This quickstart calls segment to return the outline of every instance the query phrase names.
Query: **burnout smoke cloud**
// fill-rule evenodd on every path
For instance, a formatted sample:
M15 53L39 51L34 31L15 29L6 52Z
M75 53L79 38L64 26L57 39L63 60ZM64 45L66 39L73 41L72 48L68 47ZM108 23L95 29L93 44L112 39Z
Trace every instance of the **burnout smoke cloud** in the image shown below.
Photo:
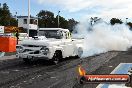
M88 21L84 21L86 22L80 22L82 23L78 24L76 28L77 34L74 34L73 37L83 37L84 39L84 50L83 57L91 56L97 54L109 51L125 51L129 48L131 47L132 43L132 32L129 28L129 27L124 24L119 24L113 25L113 26L104 22L101 22L96 24L95 23L92 27Z

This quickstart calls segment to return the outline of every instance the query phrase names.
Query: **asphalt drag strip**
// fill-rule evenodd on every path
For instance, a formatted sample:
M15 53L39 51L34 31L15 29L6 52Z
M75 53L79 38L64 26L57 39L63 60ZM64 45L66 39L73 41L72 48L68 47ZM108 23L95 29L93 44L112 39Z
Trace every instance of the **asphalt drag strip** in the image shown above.
M119 64L124 63L132 63L132 53L131 49L128 51L119 53L117 56L112 58L112 59L101 66L96 70L91 73L93 74L110 74ZM95 88L99 85L97 84L86 84L85 86L84 84L82 88ZM124 74L126 74L125 72Z
M29 65L22 63L21 65L10 67L12 68L5 69L0 70L0 87L5 88L87 88L89 87L86 85L82 85L78 84L78 65L82 65L86 70L89 73L96 72L97 69L102 66L106 63L107 63L113 58L119 54L123 53L121 52L117 52L113 51L115 52L109 52L94 56L86 58L80 59L70 58L66 58L68 59L61 62L57 65L52 65L45 61L35 62L37 63ZM92 86L88 88L90 88L96 88L94 87L98 85L92 85Z

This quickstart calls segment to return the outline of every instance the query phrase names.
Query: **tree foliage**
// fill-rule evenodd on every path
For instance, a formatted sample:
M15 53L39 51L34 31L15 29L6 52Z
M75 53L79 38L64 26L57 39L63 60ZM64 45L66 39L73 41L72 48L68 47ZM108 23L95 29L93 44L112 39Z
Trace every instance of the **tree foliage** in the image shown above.
M76 21L72 18L73 19L68 19L68 28L71 33L75 28L75 26L79 23Z
M127 24L131 29L132 27L132 23L130 22L128 22Z
M122 24L123 23L121 19L116 18L112 18L110 21L111 25L118 24Z
M39 25L39 27L44 27L42 28L47 27L53 27L53 22L54 24L53 20L54 22L54 13L51 12L46 10L41 10L37 15L39 19L38 18L39 23L38 21Z
M102 20L101 18L97 17L91 17L90 20L91 25L93 25L97 23Z
M37 15L39 19L39 23L38 21L39 27L43 28L41 27L45 28L43 27L48 28L57 28L58 26L58 15L56 16L54 16L54 13L50 11L45 10L41 10ZM59 17L59 27L61 28L70 29L68 30L72 31L74 27L77 23L77 21L76 21L72 18L73 19L66 20L64 17L60 16Z
M44 27L49 28L57 28L58 26L58 15L56 16L54 16L54 13L50 11L45 10L41 10L37 15L38 19L38 26L41 28L46 28ZM5 3L1 5L1 2L0 4L0 25L5 26L17 26L18 24L17 20L14 18L10 12L8 5ZM64 17L60 16L59 17L59 27L62 28L69 29L70 31L74 31L73 30L75 26L75 24L76 26L78 22L73 19L74 18L66 20Z
M5 3L4 2L3 6L0 7L0 25L4 26L8 26L12 25L13 26L17 26L17 22L16 19L13 18L10 12L8 5Z

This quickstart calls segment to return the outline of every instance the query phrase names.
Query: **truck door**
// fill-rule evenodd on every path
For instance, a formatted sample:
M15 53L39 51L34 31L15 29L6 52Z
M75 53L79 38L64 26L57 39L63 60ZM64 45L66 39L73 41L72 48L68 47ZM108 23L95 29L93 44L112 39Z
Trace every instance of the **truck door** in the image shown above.
M64 37L66 38L63 39L64 45L65 55L68 56L73 56L74 53L72 52L74 52L74 48L71 38L68 37L70 37L68 32L64 32Z

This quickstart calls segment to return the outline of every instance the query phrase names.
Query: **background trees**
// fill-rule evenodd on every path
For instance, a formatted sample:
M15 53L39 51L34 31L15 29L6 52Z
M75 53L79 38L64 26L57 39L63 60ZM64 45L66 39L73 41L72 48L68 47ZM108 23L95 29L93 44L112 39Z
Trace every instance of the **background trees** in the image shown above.
M9 25L13 26L17 26L17 22L16 19L13 18L11 13L10 12L9 8L5 2L0 8L0 25L7 26L11 26Z
M112 18L110 21L111 25L117 24L115 23L122 24L123 23L121 19L116 18Z
M37 14L38 18L38 24L39 22L38 26L42 28L47 27L51 28L52 26L53 28L54 18L54 13L50 12L51 11L42 10Z
M127 24L131 29L132 31L132 23L130 22L127 23Z
M58 26L58 14L56 17L53 12L45 10L40 10L42 11L39 11L37 15L38 19L38 26L41 28L57 28ZM8 5L5 3L1 4L0 2L0 25L5 26L16 26L16 28L18 23L15 17L14 18L10 12ZM59 16L59 20L60 22L59 27L62 28L68 29L72 32L75 27L79 22L78 22L72 18L73 19L67 19L61 16ZM113 25L117 24L121 24L124 22L120 19L116 18L112 18L110 21L110 24ZM91 17L90 20L91 25L93 25L93 24L98 22L102 19L101 18L95 17ZM132 23L130 22L127 23L125 22L126 25L130 26L131 29L132 27Z
M58 15L56 16L54 16L54 13L50 11L45 10L41 10L37 15L37 16L39 20L38 19L39 23L38 21L39 25L39 27L42 28L57 28L58 26ZM72 18L73 19L66 20L64 17L60 16L59 17L59 27L62 28L69 29L69 27L71 31L72 31L77 22L78 21L76 21Z
M79 22L75 21L72 17L72 19L68 19L68 28L71 33L75 27Z
M58 14L56 17L53 12L45 10L41 10L37 15L38 19L38 26L41 28L57 28L58 26ZM10 12L8 5L5 3L1 5L1 2L0 4L0 25L5 26L17 26L18 24L17 20L12 15ZM61 28L70 29L68 30L72 31L74 27L78 22L73 19L74 18L66 20L64 17L60 16L59 15L59 20L60 22L59 27Z
M111 25L120 24L122 24L124 22L120 19L116 18L112 18L110 21ZM132 22L127 22L127 20L124 24L128 25L132 31ZM127 17L126 19L128 19Z

